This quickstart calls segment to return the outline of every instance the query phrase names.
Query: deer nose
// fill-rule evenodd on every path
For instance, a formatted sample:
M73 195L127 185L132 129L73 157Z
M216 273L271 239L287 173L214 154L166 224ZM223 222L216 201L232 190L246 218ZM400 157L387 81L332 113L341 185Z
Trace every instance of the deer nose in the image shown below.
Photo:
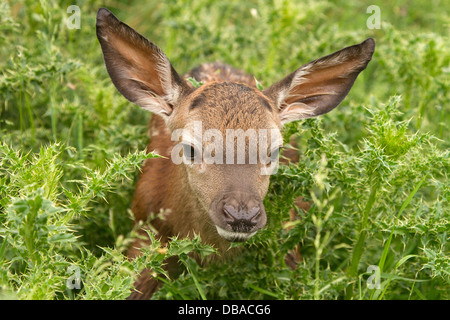
M209 216L215 225L217 232L221 237L230 242L245 241L255 235L259 230L265 226L267 218L264 206L262 201L258 194L251 192L233 191L219 194L212 203L209 212Z
M235 232L249 232L260 222L261 218L261 208L258 204L250 205L252 206L240 204L239 205L225 204L223 208L224 220L231 228Z

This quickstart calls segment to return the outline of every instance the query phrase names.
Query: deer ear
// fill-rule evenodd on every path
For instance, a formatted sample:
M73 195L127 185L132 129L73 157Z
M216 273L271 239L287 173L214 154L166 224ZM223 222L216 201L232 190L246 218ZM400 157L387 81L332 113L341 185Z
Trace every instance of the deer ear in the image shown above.
M132 102L150 111L165 117L172 115L174 105L183 93L190 89L183 79L178 75L171 65L167 57L161 49L149 41L127 25L118 20L110 11L104 8L100 8L97 15L97 36L102 49L107 70L113 83L122 95Z
M279 110L279 116L282 124L301 119L315 117L327 113L337 106L345 97L351 88L359 73L364 70L371 59L375 48L375 43L373 39L369 38L360 44L348 47L329 55L313 61L306 64L280 81L268 88L264 93L275 101Z

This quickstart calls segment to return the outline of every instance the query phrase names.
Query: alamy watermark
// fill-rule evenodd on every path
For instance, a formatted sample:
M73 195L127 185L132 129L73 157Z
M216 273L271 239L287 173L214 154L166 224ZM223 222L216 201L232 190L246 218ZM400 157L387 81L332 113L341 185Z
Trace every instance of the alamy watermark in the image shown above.
M381 289L381 284L380 280L381 280L380 268L376 265L369 265L366 272L371 274L367 280L367 288L372 290L373 289Z
M192 126L187 129L177 129L172 132L171 140L178 142L171 151L171 159L174 164L200 165L200 170L205 170L206 165L217 164L241 164L260 165L260 171L261 175L270 175L276 173L278 166L278 159L279 149L282 145L283 141L280 132L278 128L266 129L227 129L222 131L217 129L208 129L203 131L202 121L194 121Z
M66 281L66 287L71 290L76 289L81 289L81 274L80 267L79 267L75 265L72 265L67 268L67 273L71 275L69 277Z
M375 5L372 5L367 8L366 12L367 14L371 14L368 18L366 22L366 25L368 29L381 29L381 11L379 6Z
M72 5L68 7L66 12L70 14L72 14L66 18L66 25L68 29L80 29L81 27L81 12L79 6L75 5Z

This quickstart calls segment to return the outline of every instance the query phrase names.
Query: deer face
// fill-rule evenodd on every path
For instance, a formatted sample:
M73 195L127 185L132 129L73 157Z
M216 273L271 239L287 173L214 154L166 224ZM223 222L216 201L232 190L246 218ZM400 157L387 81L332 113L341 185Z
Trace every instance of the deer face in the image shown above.
M187 184L194 194L203 211L201 219L210 219L222 237L230 241L240 241L247 240L265 225L267 218L262 202L268 189L270 175L276 167L278 150L282 143L280 130L286 122L313 117L329 112L341 102L349 91L357 76L368 65L374 50L374 42L371 38L358 45L351 46L306 64L262 92L256 88L234 82L212 82L195 89L177 74L162 50L120 21L106 9L100 9L97 18L97 35L101 45L108 73L118 90L129 100L146 109L163 117L176 143L172 151L172 161L185 167Z
M204 85L190 93L174 111L172 118L168 119L168 124L174 134L173 138L179 142L172 151L172 158L180 157L178 163L185 166L189 186L195 194L205 213L207 213L221 236L230 241L245 241L264 226L267 219L262 201L268 189L270 175L276 167L278 156L278 151L282 144L280 131L281 125L276 107L262 92L255 88L232 82L221 82Z

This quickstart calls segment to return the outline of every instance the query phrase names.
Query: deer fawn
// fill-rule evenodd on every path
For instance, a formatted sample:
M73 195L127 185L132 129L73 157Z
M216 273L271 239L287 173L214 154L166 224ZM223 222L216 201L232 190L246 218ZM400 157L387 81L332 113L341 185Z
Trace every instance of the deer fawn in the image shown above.
M360 44L351 46L306 64L263 91L258 89L253 77L224 64L216 63L203 64L181 77L175 70L161 49L119 20L108 9L100 8L97 17L97 36L101 45L107 70L113 83L122 95L132 102L153 113L150 123L150 142L146 150L156 152L166 157L146 160L135 192L132 207L136 220L146 220L151 213L170 210L164 219L156 218L150 222L158 232L162 242L166 242L173 236L188 237L198 233L204 242L213 245L222 253L226 251L231 241L245 241L266 225L267 216L263 204L269 185L270 173L274 170L273 161L277 159L278 151L282 143L280 132L284 124L292 121L319 116L332 110L344 99L360 72L365 69L372 57L376 45L371 37ZM251 161L250 146L251 135L244 136L250 129L257 133L270 131L270 137L265 137L266 144L261 147L261 139L256 139L258 147L269 155L270 161ZM149 273L144 271L136 283L131 298L149 298L158 286ZM199 140L195 132L196 123L203 131L214 130L214 141L219 141L219 132L225 137L231 131L239 131L227 143L216 144L207 158L208 139ZM129 252L130 258L139 254L139 247L146 244L138 240ZM192 77L205 83L196 89L186 77ZM245 142L239 149L233 142L243 137ZM236 163L236 154L243 150L243 160ZM179 140L173 139L173 133L182 130ZM174 161L174 156L182 155L182 161Z

